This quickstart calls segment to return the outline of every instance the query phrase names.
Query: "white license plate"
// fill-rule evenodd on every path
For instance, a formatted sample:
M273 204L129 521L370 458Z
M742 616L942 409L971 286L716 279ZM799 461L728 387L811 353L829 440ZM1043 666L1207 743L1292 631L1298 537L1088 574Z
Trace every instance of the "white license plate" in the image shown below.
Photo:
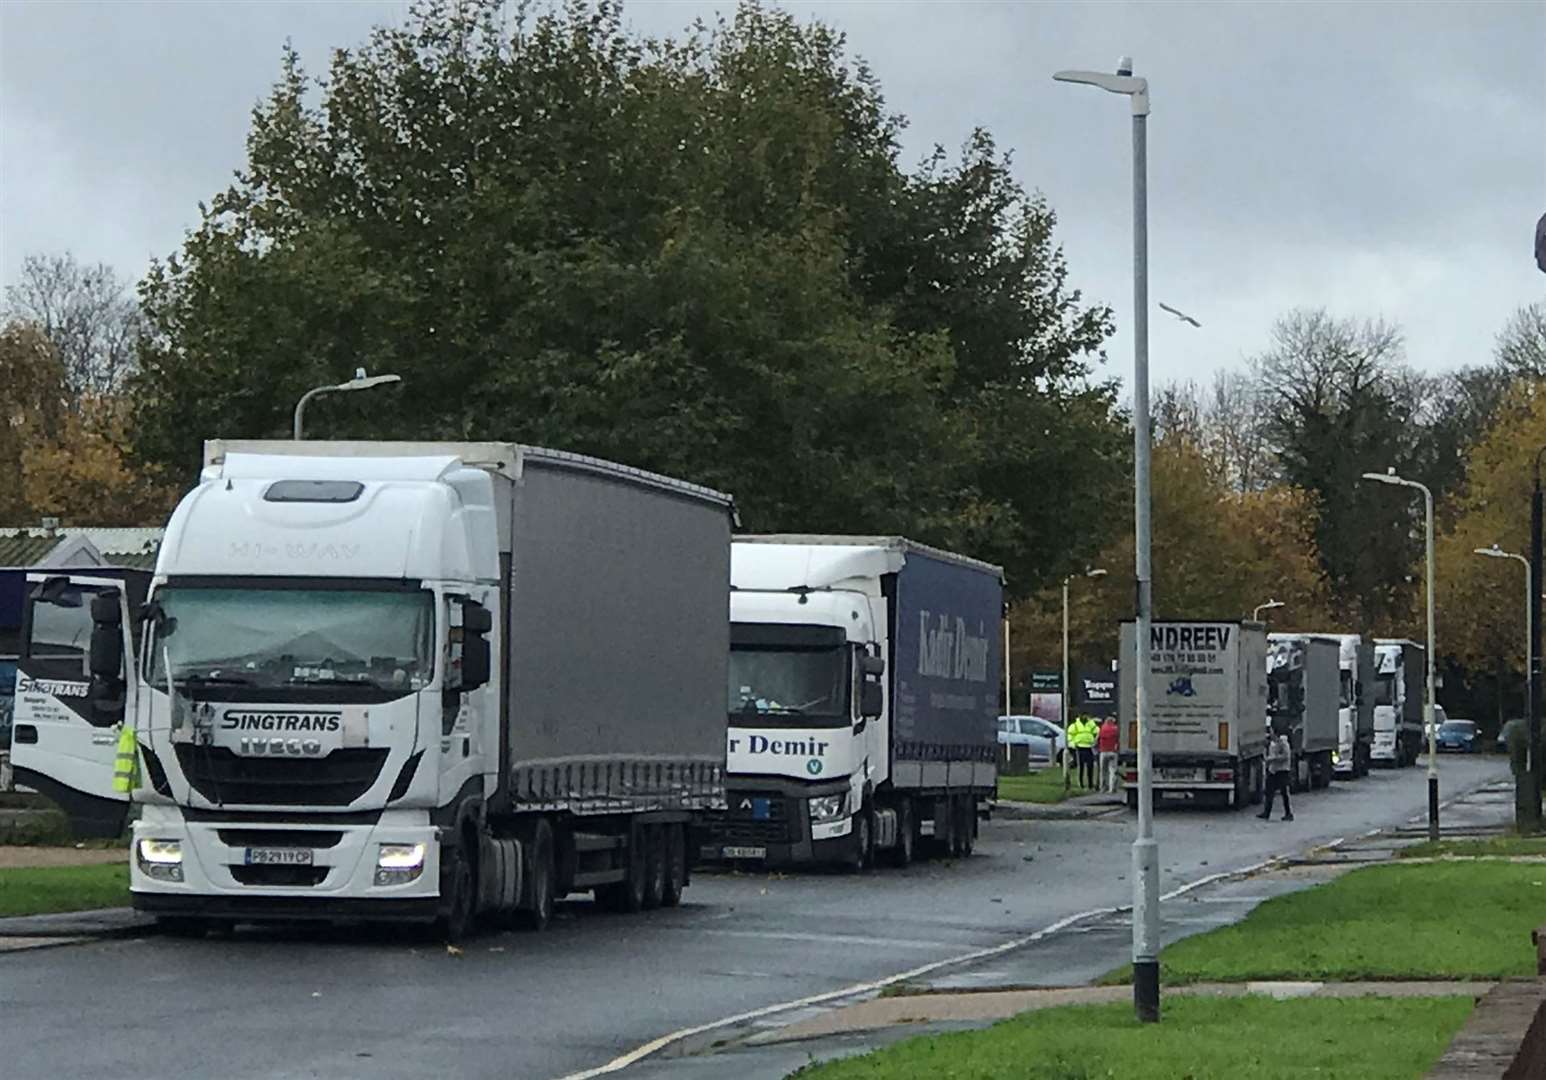
M1199 770L1191 768L1160 768L1155 771L1160 780L1187 781L1199 779Z
M728 859L761 859L766 857L767 849L762 847L727 846L722 849L722 857Z
M244 861L248 865L299 865L308 866L314 863L314 851L306 848L254 848L250 847L245 849Z

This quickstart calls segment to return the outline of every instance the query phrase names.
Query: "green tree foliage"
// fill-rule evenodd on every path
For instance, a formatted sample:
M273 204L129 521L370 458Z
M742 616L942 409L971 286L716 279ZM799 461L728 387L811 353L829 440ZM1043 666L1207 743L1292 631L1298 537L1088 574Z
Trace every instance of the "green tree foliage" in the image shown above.
M888 112L875 81L832 30L749 4L718 26L660 42L630 38L615 7L580 4L507 23L501 3L435 1L357 49L335 51L327 76L312 80L291 51L271 96L254 110L246 168L211 202L179 253L152 268L140 292L154 329L137 378L136 450L145 462L190 475L202 437L283 435L299 394L364 367L403 374L402 389L321 399L307 417L311 433L341 437L517 439L602 455L734 491L749 529L900 531L1008 564L1013 588L1028 589L1100 537L1119 489L1125 441L1110 389L1089 379L1110 319L1067 287L1050 208L1021 191L987 134L974 134L958 161L937 153L913 173L898 166L899 118Z

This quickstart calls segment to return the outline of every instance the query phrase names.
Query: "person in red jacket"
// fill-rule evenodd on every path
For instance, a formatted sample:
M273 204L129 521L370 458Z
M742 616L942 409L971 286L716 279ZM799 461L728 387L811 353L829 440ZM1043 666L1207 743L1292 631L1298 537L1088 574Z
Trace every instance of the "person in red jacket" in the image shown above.
M1097 745L1099 760L1100 790L1104 793L1115 793L1119 790L1118 761L1119 728L1113 717L1108 716L1102 722L1098 732Z

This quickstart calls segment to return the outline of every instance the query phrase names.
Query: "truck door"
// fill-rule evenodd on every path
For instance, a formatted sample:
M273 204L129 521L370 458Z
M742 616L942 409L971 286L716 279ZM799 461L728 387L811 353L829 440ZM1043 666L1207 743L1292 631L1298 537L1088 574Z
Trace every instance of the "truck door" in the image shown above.
M31 574L28 578L15 694L11 758L15 783L35 790L56 802L66 814L77 837L115 837L121 833L128 813L129 795L112 790L117 739L126 715L131 715L137 682L133 664L128 603L122 581L87 576Z

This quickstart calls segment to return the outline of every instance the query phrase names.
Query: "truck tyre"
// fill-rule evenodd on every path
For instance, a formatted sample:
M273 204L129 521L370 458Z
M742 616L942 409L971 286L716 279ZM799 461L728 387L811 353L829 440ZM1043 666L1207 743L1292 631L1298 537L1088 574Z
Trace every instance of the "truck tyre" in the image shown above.
M975 840L977 836L977 820L975 796L963 796L960 805L960 817L962 837L962 853L964 857L969 857L974 853Z
M671 824L662 827L666 837L665 881L661 897L661 906L669 908L679 906L687 878L685 825Z
M635 824L631 829L625 854L625 877L623 881L598 888L596 897L608 910L622 914L632 914L643 910L646 890L647 860L646 852L645 829Z
M666 885L668 855L665 825L648 825L644 829L646 868L643 906L647 911L660 907L663 901Z
M873 821L868 806L854 815L852 836L854 840L853 848L847 863L847 868L853 873L861 873L872 865L874 853L873 838L874 838Z
M442 911L436 927L449 945L459 945L470 936L476 913L475 881L472 858L460 845L449 844L442 847L441 866Z
M898 867L905 867L911 864L915 855L916 831L911 798L904 798L896 805L897 829L897 842L888 855L891 865Z
M952 857L963 858L970 854L967 837L971 826L964 815L962 799L958 796L948 800L949 828L949 852Z
M550 824L545 820L539 820L531 831L528 843L524 845L527 860L523 886L525 893L515 919L524 928L531 931L543 931L550 925L554 910L556 886L554 838Z

